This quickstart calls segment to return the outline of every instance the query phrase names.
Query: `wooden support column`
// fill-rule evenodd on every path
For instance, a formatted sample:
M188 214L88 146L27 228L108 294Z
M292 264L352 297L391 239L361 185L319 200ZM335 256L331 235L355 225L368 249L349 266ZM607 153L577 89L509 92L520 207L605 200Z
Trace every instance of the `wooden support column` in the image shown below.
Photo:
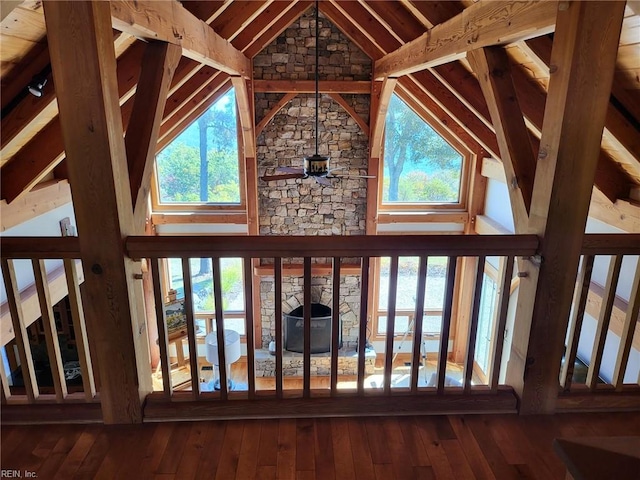
M45 3L44 7L53 73L60 112L60 118L77 221L82 261L86 272L84 287L86 294L86 318L95 341L95 352L100 375L100 396L104 423L138 423L142 421L142 402L151 389L151 376L148 347L144 330L144 318L138 318L143 299L134 294L134 262L125 256L124 239L134 232L132 205L119 100L110 6L108 2L61 1Z
M545 111L530 213L529 229L540 237L540 255L530 261L521 281L511 354L507 372L507 383L514 387L520 399L520 413L554 413L559 387L559 371L584 232L611 86L625 2L560 2L558 6L557 20L551 62L549 89Z

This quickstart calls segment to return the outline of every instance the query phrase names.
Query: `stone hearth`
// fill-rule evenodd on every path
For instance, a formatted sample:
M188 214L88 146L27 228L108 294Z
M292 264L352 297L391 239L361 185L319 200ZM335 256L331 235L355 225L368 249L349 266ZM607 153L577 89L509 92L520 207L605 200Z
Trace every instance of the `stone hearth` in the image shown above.
M256 377L270 377L275 376L275 364L276 358L266 350L262 349L255 352L255 373ZM344 348L339 351L338 364L338 375L357 375L357 369L358 355L354 348ZM303 377L303 354L283 351L283 376L287 377L296 376ZM311 363L310 367L312 376L329 376L331 359L330 353L324 353L320 354L311 354ZM376 355L374 350L366 350L365 355L365 373L369 375L373 374L375 365Z

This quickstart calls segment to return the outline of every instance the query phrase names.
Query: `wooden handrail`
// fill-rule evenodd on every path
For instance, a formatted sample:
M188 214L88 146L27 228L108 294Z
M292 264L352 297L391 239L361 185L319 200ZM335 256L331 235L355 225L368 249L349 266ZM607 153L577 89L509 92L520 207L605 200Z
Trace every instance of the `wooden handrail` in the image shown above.
M181 258L207 257L211 256L251 258L262 257L360 257L364 254L371 257L395 255L406 256L416 256L420 255L441 256L513 255L530 256L535 254L538 246L538 238L534 235L441 236L436 235L396 236L364 236L228 236L222 237L206 236L132 236L127 238L125 246L130 258L156 258L160 257Z
M2 253L2 258L25 259L63 259L67 258L76 259L81 257L79 237L2 237L0 240L0 249Z

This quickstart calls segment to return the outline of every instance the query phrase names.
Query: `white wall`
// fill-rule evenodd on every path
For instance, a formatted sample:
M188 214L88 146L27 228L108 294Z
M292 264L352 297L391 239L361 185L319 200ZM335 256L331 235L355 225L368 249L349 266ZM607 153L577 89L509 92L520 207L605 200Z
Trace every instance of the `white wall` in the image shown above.
M21 236L30 237L57 237L61 236L61 232L59 223L64 217L69 217L71 221L71 225L76 226L75 219L72 203L68 203L6 230L0 234L3 237L17 237ZM33 269L29 260L18 260L14 262L16 273L18 288L21 290L34 282ZM62 261L58 260L47 260L45 263L47 272L57 268L62 265ZM6 292L3 279L0 286L0 303L6 302Z
M488 179L484 214L510 231L515 231L512 217L508 192L506 184L492 179ZM638 256L625 256L623 261L616 291L616 295L625 300L629 300L635 270L638 263ZM594 342L597 320L585 313L578 350L578 357L584 362L588 364L591 358L591 350ZM609 382L613 374L620 338L610 331L607 336L600 373L601 377ZM515 316L515 300L518 290L510 298L510 304L501 373L501 381L503 381L511 345L511 338ZM591 280L603 286L606 282L606 278L611 256L596 256ZM632 347L624 382L637 383L640 370L640 352ZM589 217L586 224L585 233L625 233L621 230L596 219Z

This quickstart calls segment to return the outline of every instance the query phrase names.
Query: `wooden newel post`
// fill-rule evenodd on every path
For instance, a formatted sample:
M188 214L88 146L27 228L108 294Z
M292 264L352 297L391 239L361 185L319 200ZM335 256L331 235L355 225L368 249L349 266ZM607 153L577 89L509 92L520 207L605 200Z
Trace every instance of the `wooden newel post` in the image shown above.
M540 237L540 255L520 264L527 274L521 281L511 355L507 373L507 383L512 384L520 396L520 413L553 413L559 389L559 373L577 271L611 87L624 10L625 2L578 1L574 2L559 2L550 69L550 80L537 163L528 225L515 225L519 233L534 233Z
M100 394L104 423L136 423L142 421L142 401L151 389L151 375L143 312L143 299L135 293L134 274L140 272L140 266L125 256L124 239L135 232L129 179L119 100L110 6L109 2L57 1L44 4L49 47L78 230L85 278L83 302L87 320L95 337L95 354L101 381Z

